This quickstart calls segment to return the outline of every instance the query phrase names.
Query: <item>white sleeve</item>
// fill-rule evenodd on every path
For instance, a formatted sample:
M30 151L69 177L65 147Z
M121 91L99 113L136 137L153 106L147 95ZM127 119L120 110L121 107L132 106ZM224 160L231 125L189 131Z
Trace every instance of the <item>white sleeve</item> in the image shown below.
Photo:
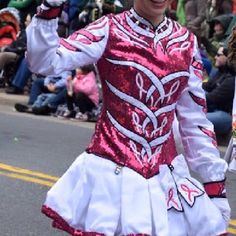
M207 120L205 112L206 110L205 93L202 87L202 64L196 40L195 38L192 61L190 67L190 75L188 81L188 85L183 92L177 104L177 108L176 112L179 123L179 128L182 141L187 161L190 167L190 169L197 173L202 179L204 183L206 182L219 181L224 179L227 166L226 162L220 158L220 154L217 148L215 135L212 123Z
M34 17L31 23L27 28L27 53L26 55L29 68L32 72L44 75L57 75L66 70L72 70L84 65L96 63L97 61L102 55L105 49L107 43L109 32L109 20L107 17L103 17L89 25L85 28L75 32L66 39L60 38L57 33L58 21L57 19L50 20L46 20Z

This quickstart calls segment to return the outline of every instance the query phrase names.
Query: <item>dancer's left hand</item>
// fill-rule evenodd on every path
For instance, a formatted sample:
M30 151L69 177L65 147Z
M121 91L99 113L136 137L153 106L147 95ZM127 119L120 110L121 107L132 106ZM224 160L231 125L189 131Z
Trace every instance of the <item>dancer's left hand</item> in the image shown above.
M224 219L226 226L227 229L229 222L231 214L231 209L229 205L228 199L226 198L213 198L211 199L212 201L220 211Z

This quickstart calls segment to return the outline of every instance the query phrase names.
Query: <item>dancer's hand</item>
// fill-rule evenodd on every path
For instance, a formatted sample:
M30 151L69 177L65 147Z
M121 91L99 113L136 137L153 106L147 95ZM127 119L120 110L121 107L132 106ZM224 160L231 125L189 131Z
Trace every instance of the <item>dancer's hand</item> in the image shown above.
M212 201L220 211L222 215L225 222L226 229L228 226L229 222L231 213L231 209L229 205L228 200L227 198L213 198L211 199Z
M42 4L40 6L38 12L36 16L39 18L50 20L55 18L60 17L61 13L63 9L63 4L67 1L65 0L44 0Z
M49 5L53 7L57 7L62 5L67 1L65 0L46 0L46 1Z

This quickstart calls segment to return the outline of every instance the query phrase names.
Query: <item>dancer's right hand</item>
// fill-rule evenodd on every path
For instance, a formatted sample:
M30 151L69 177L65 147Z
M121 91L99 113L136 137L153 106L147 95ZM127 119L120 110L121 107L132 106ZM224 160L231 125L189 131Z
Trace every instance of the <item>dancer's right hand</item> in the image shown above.
M65 0L44 0L42 4L40 6L38 11L36 15L38 18L47 19L47 20L54 19L61 16L62 8L63 10L63 4L67 1Z
M53 7L57 7L62 5L67 1L65 0L46 0L46 1L49 5Z

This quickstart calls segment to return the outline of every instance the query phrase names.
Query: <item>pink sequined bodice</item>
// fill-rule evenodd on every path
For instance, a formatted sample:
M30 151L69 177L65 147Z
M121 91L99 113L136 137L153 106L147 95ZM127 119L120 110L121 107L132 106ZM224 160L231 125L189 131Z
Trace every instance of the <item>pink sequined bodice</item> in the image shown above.
M146 178L150 178L159 172L159 164L170 164L177 154L172 129L172 124L174 117L176 103L182 92L187 85L189 74L189 68L191 61L193 37L188 31L177 23L167 18L156 29L132 10L110 18L109 39L104 53L102 57L98 62L98 67L102 81L103 91L103 109L99 120L96 125L95 133L87 150L89 152L111 160L122 166L126 166L133 169Z

